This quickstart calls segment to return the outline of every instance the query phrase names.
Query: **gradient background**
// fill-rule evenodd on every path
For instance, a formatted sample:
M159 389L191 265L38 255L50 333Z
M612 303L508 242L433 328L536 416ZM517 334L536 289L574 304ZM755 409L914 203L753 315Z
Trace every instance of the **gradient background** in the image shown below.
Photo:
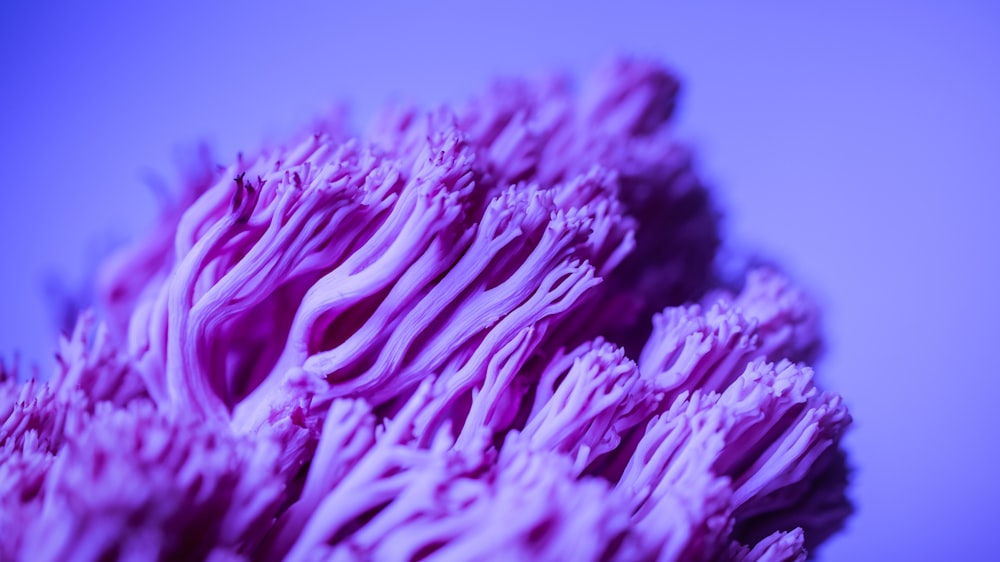
M847 442L856 471L852 494L858 509L847 530L821 550L821 560L1000 560L997 413L1000 409L1000 301L997 290L1000 258L1000 5L847 2L777 3L649 7L625 1L593 7L571 2L473 2L337 7L297 1L282 9L251 2L166 8L100 7L84 1L61 6L4 0L0 6L0 265L0 354L8 357L16 347L48 369L57 316L46 302L46 292L61 290L45 279L61 277L66 288L81 284L101 252L150 224L157 201L147 186L150 177L174 178L176 155L206 139L220 160L291 132L336 100L351 101L357 125L385 100L401 94L424 103L461 99L499 73L512 74L558 68L579 74L616 50L660 57L677 70L687 83L676 128L698 150L699 166L725 210L727 239L736 251L758 250L781 263L825 302L829 352L818 370L826 386L844 393L857 422Z

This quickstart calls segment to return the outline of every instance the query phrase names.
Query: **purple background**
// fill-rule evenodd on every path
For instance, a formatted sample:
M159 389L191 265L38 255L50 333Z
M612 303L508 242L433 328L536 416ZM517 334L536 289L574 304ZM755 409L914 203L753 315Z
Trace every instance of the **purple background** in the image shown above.
M997 557L998 447L1000 301L996 287L1000 270L1000 8L983 5L835 2L802 4L649 7L626 1L595 8L572 2L462 2L341 9L300 1L278 8L249 3L166 9L4 1L0 9L0 162L4 171L0 203L0 355L21 347L27 358L49 365L55 321L42 288L51 273L79 284L102 249L149 226L155 206L146 177L173 178L175 156L204 138L222 159L288 133L335 100L350 100L359 124L382 102L398 94L423 103L461 99L496 75L562 68L579 74L613 51L655 55L672 64L686 81L677 131L698 149L700 167L726 209L728 238L736 250L758 249L781 263L825 302L830 351L818 370L826 385L845 394L857 422L848 442L857 469L853 493L859 510L847 529L820 553L823 560L983 560Z

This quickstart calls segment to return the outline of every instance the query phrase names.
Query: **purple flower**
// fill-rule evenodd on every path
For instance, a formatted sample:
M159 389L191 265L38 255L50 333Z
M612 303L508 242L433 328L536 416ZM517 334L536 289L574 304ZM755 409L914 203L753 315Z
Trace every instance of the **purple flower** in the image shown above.
M618 59L600 67L576 96L564 78L500 82L458 110L390 107L360 139L331 121L296 143L193 172L150 236L108 260L98 277L100 314L85 313L59 353L59 368L47 382L20 382L5 368L0 385L0 558L27 560L197 559L224 560L798 560L840 526L849 512L840 439L851 420L838 396L817 389L810 366L820 346L818 311L805 294L774 269L750 270L739 292L716 281L717 219L710 198L668 129L679 83L659 65Z

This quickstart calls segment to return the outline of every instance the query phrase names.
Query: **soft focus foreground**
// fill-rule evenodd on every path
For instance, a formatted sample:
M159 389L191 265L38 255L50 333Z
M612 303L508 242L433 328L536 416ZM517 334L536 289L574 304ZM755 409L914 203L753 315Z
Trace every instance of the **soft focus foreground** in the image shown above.
M748 271L741 287L729 287L713 274L718 222L710 200L668 127L679 84L656 64L614 60L597 70L576 94L564 79L500 82L463 107L430 111L394 106L357 140L337 121L321 121L298 144L242 156L230 167L196 169L149 237L109 259L100 275L99 313L84 313L58 352L59 367L48 383L19 383L12 367L0 374L0 559L93 561L169 559L254 560L797 560L839 528L850 511L840 439L850 419L838 396L817 389L809 366L820 346L817 310L804 294L772 268Z

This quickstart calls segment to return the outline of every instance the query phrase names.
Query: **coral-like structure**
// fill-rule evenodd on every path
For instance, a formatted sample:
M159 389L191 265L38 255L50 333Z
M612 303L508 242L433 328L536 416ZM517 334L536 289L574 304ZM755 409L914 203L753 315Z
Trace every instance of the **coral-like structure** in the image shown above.
M19 382L10 368L0 378L0 558L28 560L430 560L798 560L840 526L849 512L840 439L850 420L839 396L818 390L809 366L820 344L817 308L777 270L750 270L742 290L722 286L712 272L718 239L717 216L687 152L669 133L679 83L657 64L617 59L601 67L576 95L564 79L500 82L464 107L426 112L413 107L391 107L359 139L329 121L295 145L240 158L227 168L206 167L191 177L150 235L108 260L99 277L98 313L85 313L58 353L58 369L48 382Z

